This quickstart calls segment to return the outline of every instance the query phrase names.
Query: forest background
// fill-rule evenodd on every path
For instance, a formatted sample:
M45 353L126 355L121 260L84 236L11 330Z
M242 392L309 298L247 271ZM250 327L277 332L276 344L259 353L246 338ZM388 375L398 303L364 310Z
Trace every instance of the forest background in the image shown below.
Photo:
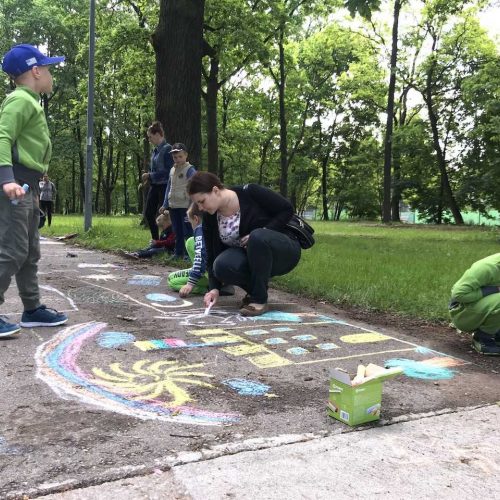
M105 2L97 0L93 205L94 213L113 214L141 213L144 193L139 179L149 162L150 150L145 131L156 117L164 123L169 142L186 142L194 165L216 173L228 184L255 182L274 188L291 199L298 211L313 209L320 219L366 218L398 221L402 202L410 206L431 223L463 222L461 212L474 209L485 215L500 208L500 62L498 41L481 26L478 16L490 5L485 1L443 0L339 1L327 0L117 0ZM57 212L82 213L84 205L89 1L77 0L3 0L0 5L1 53L16 43L33 43L56 55L66 55L66 64L54 69L55 89L51 96L41 95L41 103L47 115L55 148L49 174L58 187ZM7 79L0 89L0 100L11 88Z

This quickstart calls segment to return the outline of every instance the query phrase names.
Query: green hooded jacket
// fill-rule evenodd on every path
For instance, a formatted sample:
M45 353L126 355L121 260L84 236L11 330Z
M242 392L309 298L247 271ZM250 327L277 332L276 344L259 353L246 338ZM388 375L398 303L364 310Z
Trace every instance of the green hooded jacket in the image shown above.
M19 85L16 89L5 98L0 108L0 185L17 180L26 180L31 185L47 172L52 150L48 127L44 112L39 102L39 95L26 86Z

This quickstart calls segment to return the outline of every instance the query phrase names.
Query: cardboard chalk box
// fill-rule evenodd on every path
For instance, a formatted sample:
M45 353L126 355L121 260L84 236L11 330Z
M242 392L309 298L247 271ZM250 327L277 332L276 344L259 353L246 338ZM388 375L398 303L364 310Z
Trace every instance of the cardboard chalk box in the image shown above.
M348 373L337 368L331 371L330 376L330 381L329 400L327 408L328 414L332 417L351 426L353 426L372 421L378 420L380 416L383 382L394 377L403 372L403 369L398 367L389 369L384 368L370 363L366 368L366 375L362 382L354 385Z

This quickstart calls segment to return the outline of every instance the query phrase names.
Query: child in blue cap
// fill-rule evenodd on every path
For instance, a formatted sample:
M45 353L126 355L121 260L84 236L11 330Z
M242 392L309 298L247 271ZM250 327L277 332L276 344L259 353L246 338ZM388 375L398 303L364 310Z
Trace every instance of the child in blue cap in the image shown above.
M0 337L7 337L18 333L21 327L56 326L64 323L68 320L67 316L41 304L37 273L37 263L40 257L40 247L38 229L39 218L38 181L47 172L51 154L51 142L44 112L39 103L40 94L52 92L53 82L49 66L64 61L65 57L48 57L32 45L23 44L12 47L4 56L1 68L15 81L16 89L7 96L0 108L0 305L4 303L4 295L10 284L12 277L15 276L24 309L20 324L12 323L0 317Z

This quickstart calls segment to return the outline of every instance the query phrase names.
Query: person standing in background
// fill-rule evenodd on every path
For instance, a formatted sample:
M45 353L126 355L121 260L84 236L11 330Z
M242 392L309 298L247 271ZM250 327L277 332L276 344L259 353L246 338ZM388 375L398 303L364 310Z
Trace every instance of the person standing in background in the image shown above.
M40 193L40 208L45 214L47 218L48 227L51 227L52 213L53 203L54 203L57 191L54 184L49 178L48 174L44 174L42 179L39 183Z
M170 214L174 232L176 236L175 254L175 258L182 259L186 258L185 240L193 236L193 230L187 216L187 210L190 205L190 200L186 190L189 179L196 173L196 168L189 163L187 149L185 145L181 143L173 143L171 151L171 155L173 159L173 167L171 168L169 181L167 186L163 205L160 210L162 213L167 209Z
M146 201L145 216L151 232L151 239L155 240L159 240L159 230L156 221L158 210L162 205L165 195L165 191L169 180L170 172L173 162L170 152L172 148L170 144L165 139L162 125L159 121L155 121L148 129L147 133L149 141L155 146L151 156L149 171L142 174L142 182L150 185Z

